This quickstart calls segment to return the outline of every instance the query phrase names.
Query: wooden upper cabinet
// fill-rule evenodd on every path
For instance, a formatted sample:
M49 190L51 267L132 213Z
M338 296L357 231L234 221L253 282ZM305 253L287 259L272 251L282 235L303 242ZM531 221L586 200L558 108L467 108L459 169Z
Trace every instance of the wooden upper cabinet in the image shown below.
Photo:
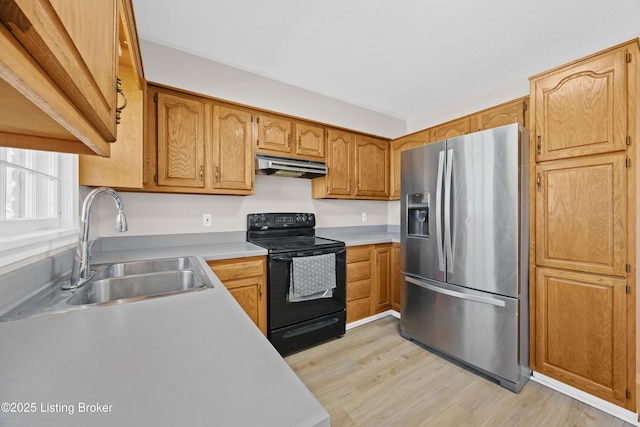
M300 157L308 158L314 160L323 161L325 157L325 131L323 126L299 122L295 122L295 136L294 140L295 144L295 154Z
M531 118L533 122L530 132L531 139L536 145L537 161L565 158L622 150L626 149L627 123L627 101L626 66L628 47L623 46L531 78Z
M57 37L48 40L29 36L31 32L26 32L21 39L44 68L108 141L116 141L116 80L118 49L118 33L113 29L118 28L117 0L100 0L88 2L70 2L66 0L33 1L21 0L15 3L33 4L31 22L39 35L48 35L51 29L48 25L63 25L55 31L61 35L67 32L73 45L64 46L64 41ZM75 46L83 62L65 53L72 50ZM56 22L51 10L47 9L48 2L61 22ZM89 72L85 72L84 63Z
M391 141L391 166L390 177L391 199L396 200L400 199L401 190L400 186L401 180L401 152L419 146L426 144L430 142L430 130L424 130Z
M204 187L205 161L205 104L194 99L162 92L157 92L157 182L158 186Z
M146 89L146 83L144 79L140 52L131 3L120 0L120 46L122 53L119 59L118 74L122 82L122 87L127 100L127 107L121 111L121 121L118 127L117 141L111 145L110 158L91 155L79 155L79 184L89 186L106 186L119 188L138 189L143 187L145 167L143 146L144 134L144 96Z
M270 155L320 161L324 161L325 155L325 135L323 126L299 121L292 120L287 117L263 114L259 114L257 120L258 137L256 152Z
M331 196L334 195L341 195L350 196L352 193L352 180L354 164L354 152L353 147L355 136L351 133L330 128L327 132L327 152L326 161L328 170L328 174L319 180L326 180L326 194ZM314 180L314 183L318 181Z
M118 2L114 0L99 0L87 2L73 2L61 0L16 0L0 6L0 46L3 74L0 84L0 118L1 145L85 154L109 155L109 142L115 141L117 136L116 116L117 96L116 74L118 63Z
M625 153L616 153L541 163L537 165L536 218L536 265L615 276L625 277L627 236L627 217L626 202L627 194Z
M275 152L272 154L283 155L291 153L291 129L292 125L289 119L263 114L259 114L257 118L258 132L258 140L257 145L259 153L264 151Z
M472 132L472 119L468 115L459 119L454 120L438 126L431 129L431 141L434 142L443 140L466 134Z
M144 167L145 174L155 178L144 180L144 191L182 193L247 195L253 193L254 166L253 161L254 123L252 111L226 104L214 102L209 98L149 84L147 94Z
M388 140L357 134L332 128L326 129L327 141L326 161L328 172L324 177L313 179L312 186L312 197L317 198L370 199L389 199L390 149Z
M358 135L355 139L355 176L356 182L354 195L358 196L377 197L387 199L389 195L390 152L389 141Z
M535 371L557 379L620 406L629 408L631 401L626 392L636 386L627 382L627 353L627 335L629 331L627 324L626 279L537 267L535 293L535 310L532 314L536 320L535 334L532 338L532 355L531 366Z
M474 115L478 131L485 130L510 124L517 123L524 127L526 125L525 114L528 107L526 99L518 99L518 100L503 104L497 106L480 112Z
M214 105L213 113L213 188L229 190L253 190L253 174L254 173L252 147L252 113L245 110L219 105Z

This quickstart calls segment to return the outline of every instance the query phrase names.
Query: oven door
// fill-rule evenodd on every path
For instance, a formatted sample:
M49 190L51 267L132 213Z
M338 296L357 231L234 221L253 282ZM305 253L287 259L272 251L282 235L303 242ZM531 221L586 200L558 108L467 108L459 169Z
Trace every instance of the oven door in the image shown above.
M346 251L344 247L291 252L268 255L268 325L270 331L345 310L346 304ZM335 252L336 264L336 287L331 298L321 298L312 300L296 302L290 302L288 297L290 283L292 258L327 254Z

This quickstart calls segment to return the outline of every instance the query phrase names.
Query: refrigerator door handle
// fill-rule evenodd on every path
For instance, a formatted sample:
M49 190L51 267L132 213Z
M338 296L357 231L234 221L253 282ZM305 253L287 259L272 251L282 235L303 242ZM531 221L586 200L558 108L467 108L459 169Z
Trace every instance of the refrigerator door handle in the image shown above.
M452 181L453 157L453 149L448 149L447 152L446 171L444 203L445 241L445 246L447 269L448 272L453 272L454 263L453 262L452 240L451 219L451 203Z
M443 244L442 221L442 195L444 175L444 151L439 151L438 168L436 178L436 201L435 206L436 240L438 259L438 267L439 271L445 271L445 265Z
M413 284L434 292L446 295L453 297L472 301L485 304L488 304L500 307L505 307L506 305L505 301L500 300L492 298L483 297L459 292L437 286L432 285L419 280L409 276L405 276L405 280L409 283Z

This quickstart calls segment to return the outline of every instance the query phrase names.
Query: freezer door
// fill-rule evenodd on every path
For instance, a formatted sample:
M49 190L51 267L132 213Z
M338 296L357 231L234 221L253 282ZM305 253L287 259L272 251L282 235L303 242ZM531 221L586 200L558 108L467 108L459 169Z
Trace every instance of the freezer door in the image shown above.
M447 163L445 175L444 220L446 267L446 282L452 284L487 292L514 297L520 294L518 277L519 249L519 156L520 148L518 125L508 125L447 140Z
M519 349L519 319L518 315L519 299L498 296L474 291L464 288L403 275L401 283L402 312L401 321L401 332L404 337L413 339L473 366L498 379L503 386L513 391L518 391L524 381L522 364Z
M445 141L441 141L401 152L401 271L411 274L436 280L445 280L445 267L443 213L444 180L446 148Z

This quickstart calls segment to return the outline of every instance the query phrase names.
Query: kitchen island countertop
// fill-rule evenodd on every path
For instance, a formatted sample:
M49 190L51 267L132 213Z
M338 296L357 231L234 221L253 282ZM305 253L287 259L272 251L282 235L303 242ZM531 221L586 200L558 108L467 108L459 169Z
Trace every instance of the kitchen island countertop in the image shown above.
M207 290L128 303L0 323L0 366L2 370L0 377L0 425L41 426L137 426L141 425L180 426L330 426L328 414L246 315L221 283L213 275L215 287Z

